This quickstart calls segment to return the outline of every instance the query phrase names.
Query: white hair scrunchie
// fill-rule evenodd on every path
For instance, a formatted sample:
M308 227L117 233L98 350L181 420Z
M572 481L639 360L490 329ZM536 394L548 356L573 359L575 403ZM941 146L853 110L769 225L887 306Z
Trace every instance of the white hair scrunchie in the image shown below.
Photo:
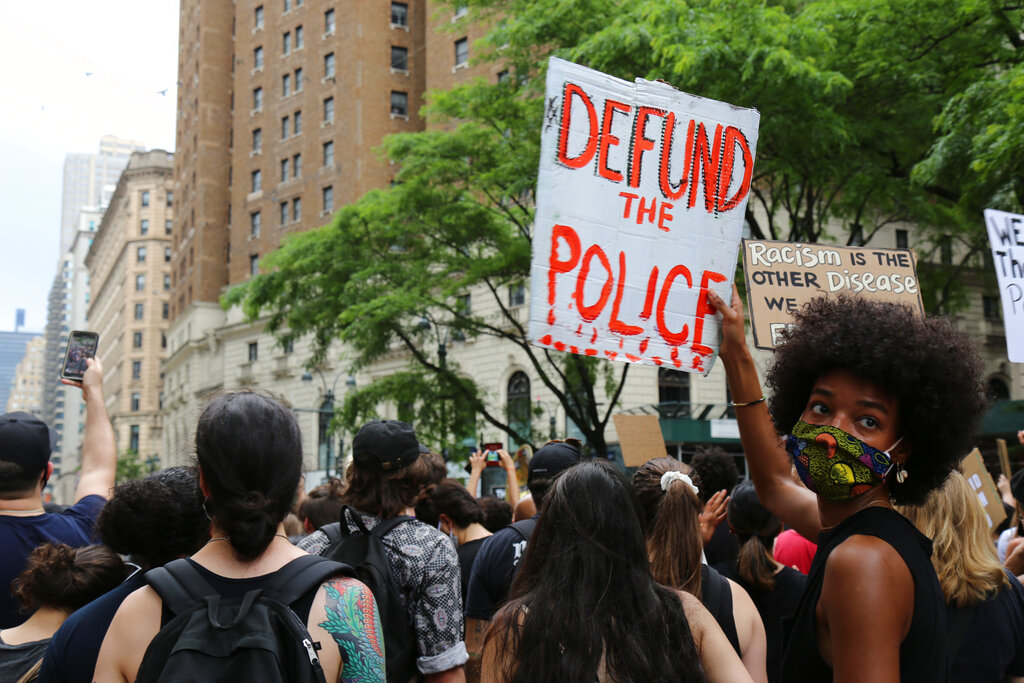
M687 474L677 471L668 471L663 474L660 480L660 484L663 491L667 491L668 487L675 481L680 481L688 485L692 490L694 494L698 494L700 489L693 483L691 479Z

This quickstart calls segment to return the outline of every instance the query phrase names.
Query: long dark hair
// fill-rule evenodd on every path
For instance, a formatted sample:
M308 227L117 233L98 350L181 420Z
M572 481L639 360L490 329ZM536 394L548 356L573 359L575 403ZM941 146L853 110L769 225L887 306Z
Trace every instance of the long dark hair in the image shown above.
M602 661L608 678L615 681L705 681L700 661L679 594L656 583L649 573L646 550L635 501L626 478L615 466L602 461L586 461L567 470L554 480L518 575L513 584L510 602L500 611L486 637L502 651L510 652L501 680L514 683L544 681L590 682L597 680Z
M749 590L770 591L774 588L774 578L776 566L770 552L774 539L783 530L781 521L760 504L753 482L747 480L736 485L731 494L728 510L728 522L740 545L737 561L738 576L743 587Z
M253 559L261 555L273 539L278 525L289 512L296 496L302 468L301 434L295 416L281 403L269 395L248 390L217 395L204 409L199 419L196 435L196 452L199 468L210 493L204 506L230 540L231 547L244 558Z
M640 506L640 513L646 539L652 574L658 583L685 591L699 598L701 594L701 556L703 545L698 518L702 508L700 499L687 483L680 481L670 482L666 491L661 488L661 478L668 471L687 473L688 467L674 458L661 457L647 461L634 473L632 487Z

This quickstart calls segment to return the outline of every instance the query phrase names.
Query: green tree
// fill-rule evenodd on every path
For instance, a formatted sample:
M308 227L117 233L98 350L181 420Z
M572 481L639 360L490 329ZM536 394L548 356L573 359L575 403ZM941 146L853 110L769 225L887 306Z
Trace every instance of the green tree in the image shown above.
M1020 197L1022 92L1018 67L1021 6L995 0L470 0L472 17L494 27L473 49L479 61L495 60L509 69L501 82L471 82L430 96L430 130L387 138L382 152L399 170L393 187L372 192L339 212L330 225L289 239L263 262L266 272L226 294L224 305L240 304L250 317L268 314L270 329L285 340L312 333L318 357L338 338L354 350L354 367L365 367L398 350L411 359L406 370L348 395L340 417L349 429L386 401L405 407L433 439L446 443L473 432L475 418L500 428L518 442L533 442L487 401L488 390L465 377L446 354L455 339L493 336L523 349L536 374L597 452L605 452L604 432L629 367L536 349L526 343L524 321L508 304L507 291L527 281L546 60L552 53L623 78L662 79L683 90L760 110L762 119L747 221L755 237L810 242L836 238L828 232L837 225L850 243L869 244L882 228L904 221L918 225L920 243L938 249L954 240L965 247L961 262L924 269L926 299L937 309L958 301L957 283L985 242L976 207L994 197ZM608 398L599 410L599 387Z
M129 449L124 453L117 457L116 464L115 482L119 483L144 477L148 471L146 466L135 449Z

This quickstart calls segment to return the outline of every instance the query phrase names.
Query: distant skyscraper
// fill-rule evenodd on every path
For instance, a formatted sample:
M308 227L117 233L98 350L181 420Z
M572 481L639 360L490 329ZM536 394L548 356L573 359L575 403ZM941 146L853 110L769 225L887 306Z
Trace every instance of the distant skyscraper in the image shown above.
M0 331L0 407L6 407L14 382L17 367L24 357L28 343L33 339L39 337L39 333L7 332Z
M70 153L65 156L63 183L60 252L62 256L70 248L77 229L79 212L86 206L105 206L105 198L113 191L132 151L144 151L145 147L142 142L120 139L113 136L103 136L100 141L98 153Z

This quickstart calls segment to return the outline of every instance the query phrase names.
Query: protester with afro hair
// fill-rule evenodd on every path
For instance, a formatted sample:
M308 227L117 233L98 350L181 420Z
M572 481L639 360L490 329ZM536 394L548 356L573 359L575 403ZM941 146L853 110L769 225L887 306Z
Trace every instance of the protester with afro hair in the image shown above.
M742 303L734 287L731 306L711 291L709 299L722 317L722 342L720 350L751 475L763 506L819 546L786 644L781 680L945 681L948 675L948 656L943 645L946 628L944 599L930 559L932 543L893 508L893 504L919 504L940 485L973 444L971 440L986 407L981 388L981 363L973 344L947 320L923 318L910 308L842 294L814 299L793 315L795 325L784 333L766 377L773 396L769 410L746 339ZM805 486L790 477L792 462Z

